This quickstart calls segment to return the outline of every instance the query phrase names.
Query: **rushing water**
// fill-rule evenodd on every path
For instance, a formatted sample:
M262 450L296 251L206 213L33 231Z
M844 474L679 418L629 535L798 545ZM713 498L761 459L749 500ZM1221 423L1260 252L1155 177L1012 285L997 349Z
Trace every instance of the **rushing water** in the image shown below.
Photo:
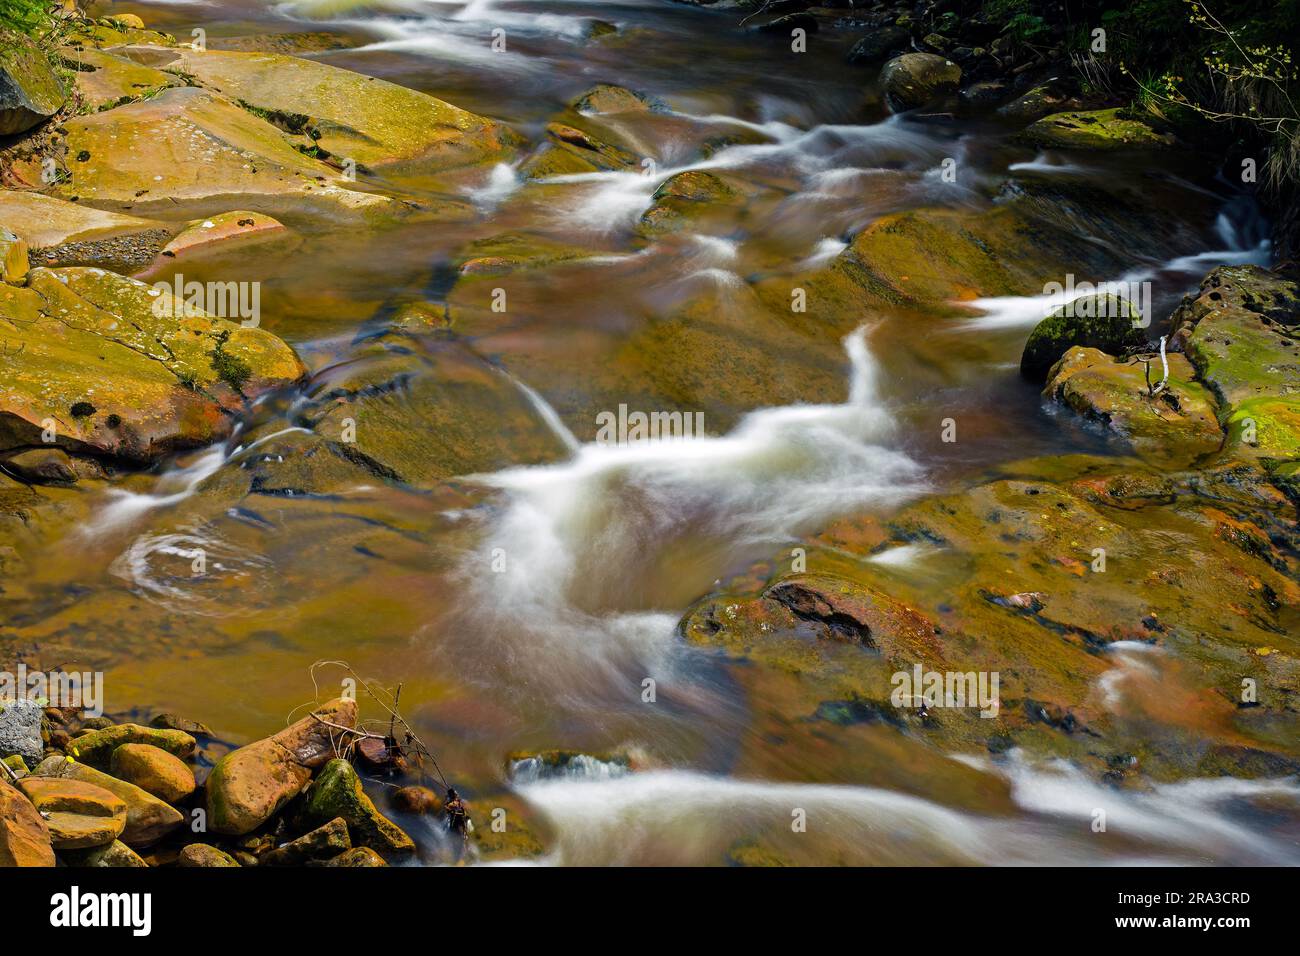
M262 437L182 456L158 473L130 476L112 491L71 495L67 533L46 540L15 596L25 602L19 621L30 639L108 670L108 706L188 712L240 740L262 735L311 694L307 668L315 659L339 658L388 685L404 681L403 707L456 777L480 788L511 787L556 833L551 862L720 863L737 843L760 838L800 862L895 863L1175 862L1296 863L1294 817L1249 809L1258 797L1295 810L1300 794L1293 783L1193 780L1118 797L1065 765L1035 765L1017 752L997 762L955 759L864 733L852 775L811 755L799 766L772 765L750 705L715 658L684 647L674 632L683 610L722 579L841 514L888 509L1010 459L1078 450L1079 436L1063 436L1014 372L1021 342L1047 302L1039 297L978 300L947 316L862 315L821 402L721 410L704 435L665 444L597 445L590 410L618 402L618 386L598 374L640 322L700 297L742 319L755 311L753 277L794 274L832 261L853 233L886 212L923 205L980 206L1009 174L1102 179L1146 174L1109 158L1083 165L1012 145L1005 129L886 113L867 75L842 66L844 35L793 67L777 41L736 30L739 14L656 2L302 0L274 5L194 2L121 6L183 36L199 25L212 37L324 28L350 35L356 46L311 55L430 92L508 122L533 139L566 102L598 81L614 82L664 99L668 112L624 121L623 133L656 160L657 171L564 176L530 192L509 164L433 185L402 181L404 191L453 191L478 211L465 226L408 226L372 237L312 235L300 256L263 274L265 326L290 340L316 372L346 364L359 332L405 303L446 295L445 266L467 240L521 227L603 252L524 293L523 318L475 336L566 453L555 463L469 475L429 492L363 481L330 496L222 498L221 479L262 454L281 455L298 430L291 409L261 409ZM1252 212L1213 184L1194 184L1169 169L1161 182L1184 210L1210 208L1197 247L1134 258L1128 276L1154 282L1158 313L1216 262L1259 261L1268 254ZM666 177L686 169L722 169L773 189L735 222L634 247L629 231ZM591 759L560 776L507 770L506 754L531 748L634 752L648 769L628 773ZM1113 702L1161 666L1150 652L1121 647L1100 691ZM955 452L937 439L938 410L960 409L978 439ZM1092 840L1086 824L1099 801L1125 820L1124 839ZM876 560L923 574L926 549L909 545ZM727 132L754 136L698 160L700 141ZM593 18L617 24L620 42L589 43ZM791 840L791 806L808 811L811 839ZM948 156L971 171L958 186L937 174ZM660 704L648 708L639 697L645 678L658 682ZM507 53L491 52L492 29L508 31ZM189 570L200 550L209 564L199 580Z

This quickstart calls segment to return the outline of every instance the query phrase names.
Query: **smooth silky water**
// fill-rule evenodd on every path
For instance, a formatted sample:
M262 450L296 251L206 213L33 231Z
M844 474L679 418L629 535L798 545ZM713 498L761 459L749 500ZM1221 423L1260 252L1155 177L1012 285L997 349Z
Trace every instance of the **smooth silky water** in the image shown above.
M294 344L315 373L349 361L357 336L411 302L440 302L449 290L455 252L472 239L520 229L604 251L598 259L539 275L518 291L510 322L460 330L522 390L569 454L557 463L462 476L431 492L368 482L324 498L248 497L235 506L210 490L223 472L262 452L240 437L93 492L65 492L69 517L2 597L8 617L38 654L105 670L108 712L172 710L204 720L235 744L266 734L312 695L309 664L339 658L386 686L403 682L402 708L468 796L509 785L551 836L551 862L722 864L731 845L757 835L797 862L873 864L1298 862L1294 785L1229 779L1189 781L1104 797L1128 836L1097 842L1086 832L1098 785L1068 766L948 758L885 728L855 728L852 757L830 746L775 758L760 712L716 658L684 645L674 631L682 612L716 584L845 513L887 512L928 491L958 487L1002 463L1038 455L1107 451L1097 440L1049 419L1015 368L1022 342L1046 303L1032 298L982 301L939 313L867 312L843 344L835 391L803 406L765 400L713 416L706 436L662 445L596 446L594 413L618 401L602 371L632 331L701 294L742 319L759 306L749 283L831 261L853 232L885 213L922 205L982 205L1009 174L1158 181L1172 208L1210 209L1198 244L1173 261L1134 258L1130 274L1154 281L1158 316L1215 263L1266 259L1253 209L1184 169L1148 170L1097 155L1084 166L1011 144L1007 130L940 117L889 117L867 72L845 68L836 38L817 39L818 54L795 58L782 41L735 30L738 13L656 3L224 2L117 6L183 38L324 29L352 36L357 47L308 55L419 89L511 124L536 142L546 121L595 82L612 82L664 99L672 113L620 117L621 132L656 159L657 171L568 177L526 188L509 165L431 180L395 177L388 185L416 198L466 203L467 221L321 235L303 223L307 243L288 259L225 264L237 278L262 280L263 325ZM630 230L665 177L687 168L716 168L780 190L706 230L635 244ZM591 760L557 780L509 770L508 753L543 748L635 754L638 772ZM1120 648L1100 691L1117 705L1145 681L1178 681L1158 654ZM258 411L261 436L296 427L292 399ZM697 159L703 129L763 138ZM902 573L927 574L924 548L884 557ZM620 26L613 42L586 42L593 16ZM960 417L963 441L940 442L941 419ZM805 808L816 825L795 838L790 807ZM963 165L960 186L937 175L946 156ZM208 554L208 573L196 580L189 568L196 547ZM494 27L507 29L508 53L490 52ZM657 681L658 703L641 702L644 679ZM509 557L504 574L490 570L494 548Z

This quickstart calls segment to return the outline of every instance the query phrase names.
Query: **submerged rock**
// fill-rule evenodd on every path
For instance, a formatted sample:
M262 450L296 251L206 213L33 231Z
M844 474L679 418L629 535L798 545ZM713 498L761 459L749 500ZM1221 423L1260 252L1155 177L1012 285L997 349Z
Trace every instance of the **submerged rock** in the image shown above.
M896 110L906 110L924 106L940 98L957 93L961 83L962 71L958 65L942 56L926 53L907 53L889 60L882 69L880 80L889 103Z
M392 792L392 803L403 812L421 815L441 812L443 800L431 788L420 786L404 786Z
M314 402L305 412L306 419L349 460L363 464L375 477L426 486L452 476L491 471L509 464L553 461L564 455L564 445L549 429L523 390L458 340L419 340L399 335L375 341L346 366L316 380Z
M1058 308L1036 325L1025 344L1020 363L1020 372L1025 378L1038 383L1044 383L1053 367L1071 347L1078 346L1118 354L1129 348L1140 346L1146 342L1146 337L1137 324L1142 318L1132 303L1111 294L1081 296Z
M1121 361L1096 349L1075 346L1053 368L1043 394L1092 421L1098 422L1126 440L1139 456L1161 466L1184 467L1219 450L1224 436L1217 421L1213 396L1194 379L1193 369L1183 355L1168 355L1169 376L1159 393L1152 395L1151 388L1161 382L1164 372L1158 355L1147 355L1144 360Z
M570 107L580 113L591 115L612 114L631 112L661 111L667 108L664 104L642 93L619 86L602 83L596 85L575 99Z
M1171 134L1159 132L1148 123L1125 110L1115 108L1086 112L1066 112L1049 115L1035 122L1024 131L1024 137L1037 145L1058 148L1094 150L1113 150L1131 148L1159 148L1173 145L1175 141Z
M392 852L407 852L415 850L415 844L408 835L379 812L364 791L361 781L352 765L346 760L339 758L330 761L322 770L307 795L303 816L310 824L342 818L346 822L354 844Z
M250 832L268 820L302 790L311 779L313 769L322 765L336 752L336 742L341 732L336 727L354 728L356 720L356 701L340 698L328 703L279 733L231 752L217 763L205 784L209 827L213 832L240 835Z
M1277 644L1300 600L1287 541L1294 541L1294 508L1258 468L1237 464L1212 471L1153 474L1112 459L1053 458L1012 464L1006 477L908 505L883 524L868 516L841 521L805 542L808 573L790 574L787 554L775 556L767 580L743 577L698 603L680 623L684 638L736 662L731 675L762 704L754 731L795 755L809 746L852 767L861 733L948 752L986 753L991 742L1105 767L1104 757L1141 751L1149 773L1193 774L1208 748L1248 737L1262 749L1296 758L1296 744L1281 746L1275 728L1300 726L1288 689L1261 708L1238 708L1242 675L1300 691L1300 664L1288 655L1250 653ZM986 717L975 705L932 707L926 715L893 698L898 676L918 665L925 672L1000 675L996 705ZM1158 646L1179 658L1168 699L1133 688L1116 698L1096 692L1102 675L1123 665L1108 649L1116 640ZM1163 735L1159 752L1150 751L1142 727L1158 713ZM879 564L871 558L903 547L916 556ZM757 758L768 766L775 757L766 749Z
M7 781L0 770L0 867L53 867L56 863L51 834L43 818L31 801Z
M62 85L49 60L35 41L20 33L4 30L0 35L0 136L10 136L24 132L51 117L61 109L66 98Z

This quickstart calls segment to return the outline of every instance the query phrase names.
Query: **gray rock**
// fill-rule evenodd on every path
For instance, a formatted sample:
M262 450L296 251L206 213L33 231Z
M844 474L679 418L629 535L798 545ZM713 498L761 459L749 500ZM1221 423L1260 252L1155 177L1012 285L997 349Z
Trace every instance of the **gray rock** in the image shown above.
M42 707L33 700L0 701L0 746L0 758L18 754L31 766L41 759L43 751L41 735Z

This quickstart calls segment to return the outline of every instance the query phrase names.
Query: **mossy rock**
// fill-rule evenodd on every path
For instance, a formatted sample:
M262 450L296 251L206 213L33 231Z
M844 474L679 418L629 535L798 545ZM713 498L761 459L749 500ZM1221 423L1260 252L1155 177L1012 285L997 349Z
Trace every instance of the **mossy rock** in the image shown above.
M186 75L295 133L305 133L317 147L338 160L350 159L365 169L406 166L433 172L506 157L518 144L520 138L510 128L427 95L380 79L314 61L281 54L179 50L177 58L166 64L168 70Z
M273 124L209 90L181 86L114 109L75 118L66 123L68 156L86 158L69 164L70 177L56 185L52 194L110 211L146 215L164 213L170 217L198 218L236 209L252 209L269 215L310 220L323 216L355 223L392 221L406 208L388 197L351 189L339 170L303 153Z
M1040 384L1046 381L1054 365L1073 347L1095 349L1116 355L1122 354L1127 349L1143 345L1147 339L1138 324L1142 318L1132 303L1115 295L1107 293L1080 296L1058 308L1036 325L1026 342L1020 362L1021 376Z
M110 792L122 801L126 806L125 825L120 834L121 841L133 847L153 844L180 826L184 819L178 811L150 793L131 783L74 760L51 755L38 766L38 772L50 776L88 783Z
M303 814L308 823L321 825L337 818L345 819L354 844L388 852L409 852L415 850L415 844L407 834L380 813L365 793L360 779L352 765L346 760L338 758L327 763L322 769L307 794Z
M1066 112L1049 115L1036 121L1025 130L1023 136L1036 145L1053 148L1109 151L1136 148L1160 148L1172 146L1176 141L1171 134L1159 132L1147 122L1120 108L1102 110Z
M643 234L654 235L676 231L688 227L698 227L701 221L713 213L743 204L744 195L718 175L704 171L694 170L674 175L659 186L653 195L653 203L641 217L640 230Z
M12 347L0 354L0 367L8 386L0 395L0 450L55 443L72 454L92 453L141 462L149 462L175 449L206 445L229 434L236 412L252 397L298 382L305 370L293 351L273 334L178 305L170 293L99 269L74 267L63 269L33 269L26 288L0 287L0 327Z
M31 251L64 245L104 240L168 229L161 222L108 212L39 193L0 189L0 222L26 241Z
M1268 459L1278 463L1300 459L1300 395L1293 398L1266 397L1249 399L1234 406L1225 423L1225 429L1237 454Z
M1161 392L1152 396L1150 389L1164 378L1159 355L1146 355L1144 360L1122 361L1095 349L1074 346L1054 366L1043 394L1087 419L1099 423L1128 443L1141 458L1163 467L1184 467L1218 451L1224 438L1216 417L1216 404L1211 393L1194 380L1194 372L1184 355L1168 354L1169 375Z
M572 109L580 113L593 115L666 110L666 106L661 102L645 94L616 85L600 83L583 93L570 104Z
M0 34L0 136L12 136L26 131L50 118L63 107L66 97L62 84L46 54L34 40L19 33L3 30Z
M1203 280L1199 293L1185 302L1174 315L1174 340L1183 342L1183 348L1198 373L1224 405L1224 414L1251 399L1300 394L1300 341L1296 340L1300 321L1300 284L1256 266L1218 268Z
M493 471L510 464L553 462L567 453L563 443L550 430L526 396L511 380L455 339L418 340L400 337L375 341L338 373L318 379L315 400L304 412L308 421L342 456L370 470L373 477L425 487L452 476Z
M1094 762L1098 756L1142 753L1144 770L1158 780L1194 775L1208 747L1248 740L1296 760L1300 713L1289 696L1300 688L1300 646L1284 626L1300 605L1288 550L1295 510L1259 467L1238 463L1206 471L1151 473L1116 460L1076 458L1008 465L1018 475L919 500L883 522L870 515L847 518L803 542L808 572L790 573L788 550L728 583L690 609L680 626L687 642L719 651L736 681L763 703L755 733L771 730L793 754L816 746L821 765L852 767L863 737L913 756L906 778L921 786L925 749L985 754L993 737L1036 755ZM1117 664L1107 650L1115 640L1158 645L1175 664L1177 690L1168 702L1127 695L1127 706L1159 714L1163 738L1158 752L1149 748L1142 723L1123 720L1097 695L1097 680ZM1000 673L1000 706L996 717L983 719L969 708L936 708L924 719L891 701L891 676L918 663L927 670ZM1288 688L1254 711L1237 707L1241 677L1267 667L1269 686ZM926 563L913 568L873 562L882 549L923 548ZM1264 645L1281 651L1264 658L1251 653ZM875 765L878 780L891 768Z
M135 62L125 57L91 48L69 48L59 50L64 63L71 69L75 86L80 96L82 110L93 112L120 106L137 99L153 95L166 88L181 85L182 81L176 76Z
M148 865L137 853L119 839L103 846L85 849L61 851L59 855L64 864L71 867L90 868L144 868Z
M88 763L107 765L114 751L122 745L131 744L147 745L164 751L176 757L187 757L193 754L197 743L192 736L180 731L150 727L132 723L124 723L107 728L93 731L78 738L75 744L78 758Z
M924 106L942 97L955 94L960 86L962 75L961 67L944 57L928 53L913 52L894 57L885 64L881 72L880 81L890 105L897 110L905 110Z
M177 866L187 868L226 868L239 867L240 865L233 857L216 847L207 844L195 843L188 845L181 850L176 861Z

